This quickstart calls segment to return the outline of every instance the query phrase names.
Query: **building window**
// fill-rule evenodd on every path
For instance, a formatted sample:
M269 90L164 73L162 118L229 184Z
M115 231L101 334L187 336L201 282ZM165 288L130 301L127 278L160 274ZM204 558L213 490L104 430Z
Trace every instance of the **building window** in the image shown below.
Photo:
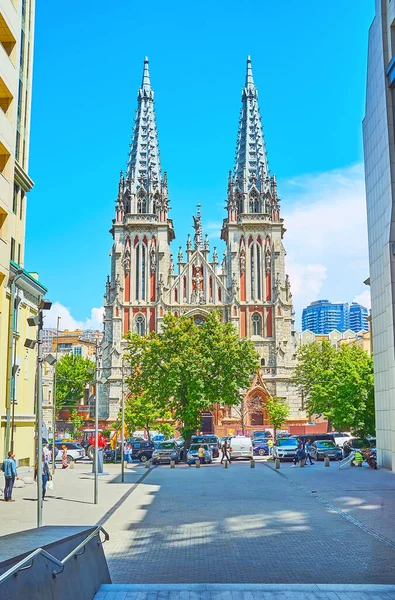
M261 317L258 313L254 313L252 317L253 335L257 336L261 336L262 327L261 326Z
M12 261L15 261L15 239L11 237L11 251L10 256Z
M136 318L136 331L140 336L144 336L145 334L145 319L143 315L138 315Z
M0 207L0 238L5 239L5 223L7 216L7 212Z
M254 254L254 244L251 244L250 251L250 283L251 299L254 299L255 295L255 276L254 269L255 271Z
M20 216L19 214L21 221L23 218L23 214L25 198L25 192L23 191L21 192L20 203Z
M146 265L146 249L144 243L142 246L142 283L141 296L144 301L145 299L145 291L146 283L145 279Z
M261 367L264 367L265 365L265 359L263 358L261 358L260 363Z
M260 301L261 298L261 261L260 246L258 242L256 245L256 252L257 272L257 296Z
M18 243L18 265L21 265L21 245L22 244Z
M75 356L79 355L80 357L82 354L82 347L74 347L73 350L73 355Z
M17 214L18 208L18 197L20 190L20 186L14 183L13 198L13 207L12 209L14 214Z
M137 245L136 250L136 291L135 289L136 300L140 299L139 298L139 289L140 269L140 250L139 245Z

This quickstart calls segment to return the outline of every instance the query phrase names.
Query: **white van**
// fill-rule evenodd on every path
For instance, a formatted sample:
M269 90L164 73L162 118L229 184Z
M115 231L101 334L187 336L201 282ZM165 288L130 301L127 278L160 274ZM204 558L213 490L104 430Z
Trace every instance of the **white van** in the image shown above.
M229 441L229 451L231 460L238 458L244 458L253 459L253 446L252 441L250 437L241 436L232 437Z

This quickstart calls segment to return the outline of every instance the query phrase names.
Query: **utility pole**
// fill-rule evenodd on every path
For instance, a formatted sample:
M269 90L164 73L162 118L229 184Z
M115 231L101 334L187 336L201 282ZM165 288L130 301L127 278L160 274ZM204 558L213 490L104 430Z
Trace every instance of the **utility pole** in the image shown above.
M37 335L37 436L38 434L37 443L38 454L37 459L37 527L42 527L42 511L43 507L42 490L43 481L42 480L42 456L43 452L42 441L42 425L43 421L42 406L43 402L42 377L42 373L43 351L42 347L43 341L43 311L40 307L39 316L39 321Z
M94 503L98 505L98 468L99 456L98 433L99 423L98 419L99 413L99 380L100 358L100 346L98 340L96 340L96 362L95 401L95 449L94 472Z
M56 350L55 355L56 361L54 369L53 388L53 399L52 428L53 432L52 449L52 475L55 471L55 440L56 418L56 402L57 380L57 366L58 356L59 334L59 325L61 317L59 315L57 318L56 343Z
M125 412L124 389L124 355L122 355L122 373L121 406L121 482L124 483L125 479L124 451L124 444L125 440L124 439L125 417Z

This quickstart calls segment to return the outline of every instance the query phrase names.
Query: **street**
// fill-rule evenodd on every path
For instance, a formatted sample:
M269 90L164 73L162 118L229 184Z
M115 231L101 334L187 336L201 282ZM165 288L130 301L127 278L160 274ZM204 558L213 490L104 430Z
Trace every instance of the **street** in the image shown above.
M136 486L118 483L119 465L107 465L110 475L100 482L100 505L92 505L92 481L86 478L86 465L76 465L76 469L56 472L55 488L44 505L44 524L103 524L111 537L105 548L113 583L394 583L395 545L394 507L395 481L393 474L385 470L357 469L339 471L336 462L326 469L322 463L311 467L291 469L291 465L283 462L278 473L264 461L257 461L255 470L245 461L233 463L227 470L217 463L197 469L182 465L174 469L164 466L147 471L140 465L133 465L126 477L131 483L143 476L144 480ZM3 533L34 527L35 503L26 498L34 496L34 485L15 491L16 501L12 506L0 501L0 516Z

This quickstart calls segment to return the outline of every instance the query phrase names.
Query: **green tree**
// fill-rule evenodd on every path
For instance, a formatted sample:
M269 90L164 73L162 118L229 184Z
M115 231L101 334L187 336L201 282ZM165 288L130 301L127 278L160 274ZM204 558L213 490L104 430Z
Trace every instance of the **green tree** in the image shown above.
M144 391L140 393L130 396L125 402L125 423L131 433L136 430L145 428L149 440L151 440L151 430L155 429L159 430L158 420L163 419L170 419L171 414L156 403L150 400L147 392Z
M63 406L75 406L83 397L86 384L94 382L95 376L95 365L92 360L83 357L79 355L67 354L58 361L56 368L56 409L59 410Z
M78 414L76 409L72 409L71 413L70 414L70 420L72 424L73 428L73 436L77 436L80 433L81 429L84 425L84 418L79 415Z
M160 333L152 332L144 338L134 334L128 334L129 345L128 352L132 376L127 380L132 394L146 392L148 397L165 412L170 411L174 419L182 423L182 433L186 441L186 449L189 445L191 435L201 427L201 414L211 409L217 403L228 405L238 405L244 392L250 387L252 379L259 367L258 356L251 341L240 339L232 323L222 323L218 313L212 312L201 326L195 324L193 320L184 316L178 318L169 314L164 317L163 327Z
M269 419L270 423L274 429L274 438L276 441L277 431L279 429L289 416L290 410L289 406L286 404L285 400L276 396L270 396L266 402L265 409Z
M357 435L363 436L375 432L374 389L373 358L356 345L341 345L339 349L334 348L329 342L316 343L301 346L298 352L298 362L295 372L294 381L302 395L304 402L304 407L309 415L316 414L325 417L328 421L328 431L333 427L340 431L350 430Z

